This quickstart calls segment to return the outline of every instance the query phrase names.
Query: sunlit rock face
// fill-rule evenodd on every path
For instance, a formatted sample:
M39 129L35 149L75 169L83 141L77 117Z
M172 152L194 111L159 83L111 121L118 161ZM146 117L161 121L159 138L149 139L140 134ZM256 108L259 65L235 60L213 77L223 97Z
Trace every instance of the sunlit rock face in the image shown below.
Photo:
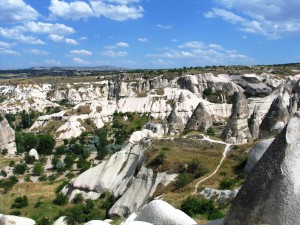
M235 93L233 100L232 112L224 130L221 135L222 138L225 142L235 144L243 144L252 141L252 137L248 127L248 122L249 110L247 101L242 91L238 91L240 92Z
M279 95L272 103L267 113L262 121L260 126L259 137L261 138L265 138L274 135L278 134L283 128L287 122L289 118L289 113L286 105L281 95Z
M0 150L7 149L9 155L10 154L15 154L16 152L15 136L15 132L9 124L5 117L4 117L0 115Z
M245 182L240 190L224 220L224 225L249 225L256 224L291 225L300 223L300 195L299 191L300 183L300 136L299 132L300 126L300 114L298 111L290 120L281 132L275 139L267 150L248 175Z

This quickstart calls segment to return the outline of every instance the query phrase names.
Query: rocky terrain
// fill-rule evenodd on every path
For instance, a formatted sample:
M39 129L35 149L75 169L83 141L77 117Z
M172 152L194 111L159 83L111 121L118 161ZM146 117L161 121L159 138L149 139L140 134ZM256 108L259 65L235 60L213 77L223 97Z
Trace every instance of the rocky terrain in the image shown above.
M51 193L48 200L33 197L40 206L23 211L23 206L12 212L8 206L0 206L0 213L14 216L2 216L2 220L22 220L21 216L29 215L40 224L48 220L55 224L71 224L71 218L78 224L182 224L203 224L209 220L226 217L215 222L219 224L254 224L258 222L270 224L299 224L297 196L297 160L299 113L300 75L280 76L273 73L221 74L188 72L184 74L169 76L162 74L148 77L140 73L121 73L116 75L77 79L60 77L42 82L36 78L18 83L5 81L0 83L0 149L2 155L0 159L0 182L1 194L6 204L19 204L24 196L14 202L10 193L18 186L50 182ZM50 216L32 214L34 210L41 210L49 204L57 210ZM74 218L75 212L85 212L86 218ZM99 210L98 217L94 216L93 210ZM32 202L26 207L34 207ZM28 220L28 224L36 223Z

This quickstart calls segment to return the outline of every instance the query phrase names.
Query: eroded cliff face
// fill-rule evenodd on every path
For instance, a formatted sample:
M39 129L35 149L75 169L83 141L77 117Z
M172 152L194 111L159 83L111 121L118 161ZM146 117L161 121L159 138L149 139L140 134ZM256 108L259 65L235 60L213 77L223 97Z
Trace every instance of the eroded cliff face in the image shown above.
M135 143L127 143L122 150L112 155L109 159L104 161L99 165L88 170L83 173L75 179L70 182L62 191L62 193L66 194L71 201L77 193L82 193L85 198L98 199L103 192L109 192L113 194L114 198L119 198L112 207L109 212L112 215L126 216L143 206L155 191L158 184L161 184L165 186L171 182L176 178L177 174L155 173L150 169L144 167L143 165L146 159L143 153L151 143L151 139L143 139ZM136 193L140 193L137 196Z
M247 101L242 91L238 91L234 96L231 116L230 117L223 132L222 132L221 136L224 141L228 143L237 144L242 144L253 141L252 140L252 136L249 130L248 123L249 110Z
M289 114L287 106L284 101L282 96L280 94L272 103L259 128L259 137L261 138L265 138L280 133L280 132L286 124L289 118Z
M300 198L299 194L300 176L300 167L299 163L300 157L300 139L299 135L300 123L300 114L298 111L290 120L280 133L275 139L264 154L251 171L239 192L224 220L224 225L250 225L259 223L277 225L291 225L300 223Z
M11 127L5 117L2 117L0 114L0 150L6 149L8 150L8 154L15 154L16 152L15 136L15 132Z

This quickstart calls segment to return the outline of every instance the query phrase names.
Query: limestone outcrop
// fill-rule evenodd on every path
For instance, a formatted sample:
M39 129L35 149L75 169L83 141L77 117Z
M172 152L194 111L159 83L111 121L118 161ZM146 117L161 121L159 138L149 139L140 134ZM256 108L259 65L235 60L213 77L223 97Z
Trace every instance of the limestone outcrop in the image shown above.
M206 109L203 103L201 102L200 102L197 107L194 111L192 115L188 121L185 127L185 129L192 130L204 131L213 125L212 118L211 116Z
M219 203L220 204L227 204L231 202L235 197L237 194L239 190L240 189L228 190L220 190L209 188L205 188L204 190L200 192L206 199L212 199Z
M272 103L267 113L263 119L260 126L259 137L262 138L266 138L270 136L278 134L283 129L289 118L289 113L286 105L283 99L282 95L279 95Z
M300 138L299 134L300 126L300 113L296 112L281 132L275 139L261 158L250 172L226 216L223 223L225 225L244 225L261 224L284 225L300 224L300 200L299 187L300 167L299 163L300 157Z
M259 160L268 148L270 145L274 140L274 138L270 138L270 139L265 140L257 144L250 152L248 158L247 163L244 170L247 173L249 173L251 170Z
M248 121L249 128L251 135L253 139L254 140L258 138L259 136L259 127L261 123L262 119L259 113L258 114L258 109L259 108L255 107L252 114L251 115Z
M248 127L248 120L249 110L247 101L242 91L238 91L240 92L236 92L233 98L233 103L231 116L230 116L225 128L222 133L221 137L225 142L235 144L241 144L246 143L252 141L252 137Z
M143 163L147 160L143 153L149 146L151 142L149 139L144 139L139 142L133 143L128 142L122 149L122 150L112 155L109 159L102 162L101 164L86 171L70 182L61 192L67 195L71 201L77 193L82 193L85 198L97 199L104 192L111 192L115 199L118 199L112 207L109 212L112 215L127 216L144 205L148 199L155 191L158 184L161 184L165 186L171 182L176 178L177 174L155 173L150 169L143 167ZM140 193L137 196L136 193Z
M0 115L0 150L6 149L8 150L8 154L15 154L16 152L15 136L15 132L9 124L6 118Z
M154 225L171 225L169 224L176 225L193 225L197 224L193 219L180 210L176 209L172 206L166 202L161 200L153 200L142 209L135 219L135 221L141 221L150 223Z

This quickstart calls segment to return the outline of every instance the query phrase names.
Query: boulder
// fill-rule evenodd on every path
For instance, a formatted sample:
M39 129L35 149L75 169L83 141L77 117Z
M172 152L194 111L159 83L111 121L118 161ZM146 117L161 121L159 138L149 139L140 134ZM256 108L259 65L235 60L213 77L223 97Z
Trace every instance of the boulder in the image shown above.
M264 154L251 171L247 177L244 183L232 204L224 220L224 225L244 225L261 224L284 225L289 225L300 224L300 194L299 190L300 182L300 136L299 132L300 128L300 112L296 112L281 132L275 139Z
M200 102L194 111L192 115L188 121L185 127L185 129L191 130L195 130L204 131L210 127L213 125L211 124L213 124L211 115L209 114L204 105L202 102Z
M270 145L274 140L274 138L272 138L263 141L259 143L251 150L249 155L248 158L247 163L244 170L247 173L249 173L251 170L259 160L268 148Z
M248 120L249 110L247 101L242 91L241 90L238 92L236 92L233 98L233 103L231 116L230 116L228 121L221 135L221 137L225 142L235 144L243 144L252 141L252 137L248 127Z
M283 129L289 118L289 113L286 105L281 94L272 102L272 103L267 113L263 119L260 126L259 137L262 138L266 138L279 133Z
M6 149L8 150L8 154L15 154L16 152L15 135L15 131L12 129L7 120L5 117L0 115L0 150Z
M172 110L168 117L167 116L167 121L169 125L168 134L172 135L179 134L183 131L185 126L184 125L182 118L178 115L177 107L176 103Z
M3 224L4 225L32 225L36 224L35 221L29 218L16 216L8 215L4 215L0 214L0 221L5 223L1 223L1 225Z
M91 221L90 221L84 224L85 225L110 225L110 223L100 220L93 220Z
M29 156L33 156L35 159L36 160L40 159L39 158L39 157L38 153L36 149L31 149L29 152Z
M239 190L239 187L238 189L230 190L220 190L209 188L205 188L204 190L199 193L203 195L207 199L213 199L217 202L221 204L227 204L231 202L235 197L237 194Z
M161 200L154 200L149 203L149 204L145 206L135 219L135 221L141 221L150 223L154 225L171 225L169 224L176 225L193 225L197 224L193 219L186 214L180 210L176 209L172 206L166 202Z
M54 225L66 225L68 224L64 221L65 217L66 216L62 216L58 218L53 224Z

